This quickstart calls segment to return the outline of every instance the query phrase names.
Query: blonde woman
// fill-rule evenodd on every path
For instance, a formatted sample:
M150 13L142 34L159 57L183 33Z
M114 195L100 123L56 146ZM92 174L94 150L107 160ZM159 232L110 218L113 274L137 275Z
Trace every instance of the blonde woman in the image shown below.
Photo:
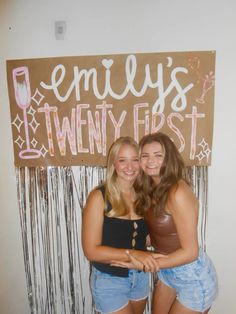
M133 314L142 314L144 310L149 292L149 275L143 271L145 267L153 271L158 271L158 266L152 254L144 252L146 249L147 227L143 217L143 213L142 209L135 211L134 204L136 197L133 185L140 171L137 143L131 137L120 137L112 146L109 152L107 166L107 178L104 184L94 189L90 194L83 212L82 239L83 248L85 256L92 262L91 287L92 294L96 310L100 313ZM134 270L121 267L115 267L110 265L114 260L122 262L128 261L126 249L131 249L137 258L142 259L142 270Z

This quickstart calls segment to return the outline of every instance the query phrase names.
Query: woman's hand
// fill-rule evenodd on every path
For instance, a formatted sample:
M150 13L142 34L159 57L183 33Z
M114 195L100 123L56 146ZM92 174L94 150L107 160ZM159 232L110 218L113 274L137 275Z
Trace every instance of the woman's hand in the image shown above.
M160 267L159 268L158 258L163 257L167 258L167 256L162 254L153 253L145 251L131 250L132 251L126 250L126 253L129 258L130 262L119 262L115 261L110 265L115 266L123 267L131 269L135 269L147 272L155 272L159 271Z
M111 264L111 266L115 266L120 267L131 269L135 269L144 271L145 269L144 264L134 257L130 255L128 250L127 249L126 254L129 259L129 261L125 262L117 261L113 261Z
M150 272L154 272L159 271L159 264L157 260L153 257L152 253L147 251L131 250L127 250L126 252L129 257L130 261L133 263L141 262L142 266L142 269L139 268L139 270L144 270Z

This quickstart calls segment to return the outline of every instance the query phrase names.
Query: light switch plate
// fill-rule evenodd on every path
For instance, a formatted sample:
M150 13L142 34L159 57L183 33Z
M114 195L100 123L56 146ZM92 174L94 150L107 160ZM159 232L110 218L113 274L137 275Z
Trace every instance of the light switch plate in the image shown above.
M55 21L55 37L57 40L61 40L65 39L66 29L66 21Z

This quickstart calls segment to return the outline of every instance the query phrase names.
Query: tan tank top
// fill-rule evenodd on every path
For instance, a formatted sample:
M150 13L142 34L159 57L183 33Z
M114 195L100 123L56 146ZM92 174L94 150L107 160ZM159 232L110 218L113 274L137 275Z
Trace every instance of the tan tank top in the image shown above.
M181 247L179 239L175 225L173 219L171 215L165 212L161 213L157 218L152 210L148 210L148 211L145 215L145 220L148 226L152 246L154 247L156 252L164 254L168 254L173 252Z

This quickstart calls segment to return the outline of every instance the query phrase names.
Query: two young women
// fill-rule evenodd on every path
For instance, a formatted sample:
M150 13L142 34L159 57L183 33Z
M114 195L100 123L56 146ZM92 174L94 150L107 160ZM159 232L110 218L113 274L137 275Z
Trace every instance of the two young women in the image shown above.
M84 210L83 221L83 246L85 255L92 263L91 289L97 311L101 313L134 314L139 314L143 313L149 289L147 272L158 272L158 281L154 292L152 313L165 314L178 314L207 313L217 293L217 282L215 270L209 258L198 246L197 226L198 218L198 202L191 189L183 178L184 163L176 147L169 137L161 132L145 136L140 143L140 159L137 144L130 138L120 138L112 146L108 157L107 172L107 179L105 185L98 188L91 192ZM146 240L149 232L152 244L156 253L146 251Z

